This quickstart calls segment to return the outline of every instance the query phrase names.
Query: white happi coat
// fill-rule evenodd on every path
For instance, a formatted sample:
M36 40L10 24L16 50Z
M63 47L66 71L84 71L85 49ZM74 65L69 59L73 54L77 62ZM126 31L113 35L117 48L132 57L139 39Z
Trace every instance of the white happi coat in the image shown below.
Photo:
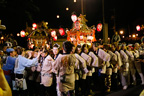
M132 51L130 51L126 50L126 54L128 55L129 59L129 60L134 61L134 56Z
M76 58L74 54L62 54L64 55L59 55L55 61L54 60L53 67L53 72L54 72L58 75L59 79L59 81L57 82L59 86L58 85L60 92L67 92L71 90L74 90L75 86L75 77L74 70L76 62Z
M86 62L79 54L75 53L75 56L76 58L79 62L80 63L76 65L75 68L76 69L80 70L81 68L82 70L86 75L88 73L87 66L86 67ZM79 76L78 73L75 73L75 79L78 80L79 80Z
M95 68L93 67L98 67L98 58L93 52L89 52L88 54L92 59L91 65L90 65L92 68L92 70L89 70L88 74L86 75L91 76L93 75L91 74L95 72Z
M110 64L112 64L113 68L113 72L116 73L117 73L117 67L114 66L117 64L117 55L111 51L108 51L108 55L109 54L111 59L110 60ZM109 67L107 73L110 75L112 75L112 69L110 68ZM110 66L110 65L109 64L109 66Z
M92 58L88 55L82 52L80 55L83 59L84 58L85 61L86 59L86 64L87 66L91 66L91 64ZM87 74L88 74L90 75L88 76L92 76L92 74L89 74L89 72L86 74L87 73L83 73L82 79L86 79Z
M122 62L120 54L118 51L115 51L115 53L117 56L118 66L121 67L122 66Z
M106 62L109 62L110 60L110 55L103 50L102 49L98 49L97 52L97 53L99 64L98 66L102 66L102 70L101 73L105 74L106 72Z
M127 54L122 50L120 50L120 53L121 57L124 70L124 71L128 71L129 67L128 58Z
M53 78L52 71L52 64L54 61L54 59L49 55L48 55L43 62L43 65L41 73L41 84L45 85L44 86L48 87L52 85Z
M134 53L135 58L139 58L140 55L138 50L135 50Z

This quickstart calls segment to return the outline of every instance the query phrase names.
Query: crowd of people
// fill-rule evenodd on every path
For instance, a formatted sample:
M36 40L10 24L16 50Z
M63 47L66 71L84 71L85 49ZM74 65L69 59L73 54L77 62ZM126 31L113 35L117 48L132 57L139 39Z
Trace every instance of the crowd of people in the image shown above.
M123 43L105 44L101 45L97 42L93 42L91 46L87 44L79 45L75 46L69 41L65 41L62 46L58 45L57 43L53 45L52 49L48 49L42 46L41 48L35 48L31 50L27 50L19 46L13 47L4 46L0 53L1 61L1 65L6 79L12 91L13 96L86 96L95 94L96 89L102 93L107 93L111 91L115 91L119 88L126 90L129 86L133 86L137 85L137 81L140 76L142 86L144 83L144 79L142 67L144 60L144 44L134 43L136 44L128 44ZM139 77L135 75L138 73Z

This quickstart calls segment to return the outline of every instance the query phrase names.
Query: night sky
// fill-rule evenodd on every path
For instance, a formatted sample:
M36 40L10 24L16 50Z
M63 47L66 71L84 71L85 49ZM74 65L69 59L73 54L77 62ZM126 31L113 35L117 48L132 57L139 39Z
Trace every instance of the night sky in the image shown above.
M59 27L67 28L71 28L72 24L71 17L72 12L74 12L79 16L81 12L81 0L77 0L76 4L71 0L0 0L0 12L1 10L0 17L1 21L2 19L2 24L6 25L7 29L5 32L7 33L11 33L15 34L15 35L26 27L26 23L27 21L30 27L35 21L37 23L43 20L49 22L48 27L51 28L61 28ZM143 5L142 0L105 0L105 5L104 3L105 11L105 20L107 24L108 22L110 37L113 35L113 30L112 28L114 24L114 19L111 19L113 18L115 12L116 30L118 31L122 29L125 30L127 36L129 33L135 33L135 26L139 24L143 24L144 18L143 12L144 8ZM98 23L102 22L102 0L84 0L84 11L86 15L86 19L88 20L87 24L89 27L93 25L97 25ZM56 15L60 15L59 19L56 18ZM66 11L66 7L68 7L70 11ZM4 4L3 1L7 1ZM129 30L128 28L129 25Z

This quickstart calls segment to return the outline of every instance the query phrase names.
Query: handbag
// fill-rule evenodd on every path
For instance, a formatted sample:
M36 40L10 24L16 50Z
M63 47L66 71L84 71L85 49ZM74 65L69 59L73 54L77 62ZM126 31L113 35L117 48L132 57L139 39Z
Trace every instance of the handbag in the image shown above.
M24 78L23 77L21 78L17 78L16 73L15 74L15 87L18 89L23 89L23 84ZM18 58L16 58L15 64L15 68L19 67L18 66ZM23 74L23 76L24 76L24 75Z
M15 78L15 87L21 89L23 89L23 83L24 79L23 78L19 79L20 78Z

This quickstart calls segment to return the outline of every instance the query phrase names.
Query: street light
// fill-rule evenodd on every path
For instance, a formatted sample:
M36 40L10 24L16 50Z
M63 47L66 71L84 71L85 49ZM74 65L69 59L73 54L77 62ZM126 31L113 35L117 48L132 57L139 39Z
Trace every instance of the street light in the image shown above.
M60 18L59 14L58 16L57 14L57 18Z
M1 39L2 40L5 38L2 36Z
M131 36L134 38L137 36L134 34Z
M128 36L131 37L131 35Z
M125 36L122 36L122 38L125 38Z
M66 10L67 11L70 9L67 7Z
M17 32L17 36L20 36L19 32L18 34Z
M46 22L46 25L48 25L48 22Z
M122 29L120 32L121 36L124 32Z
M76 2L76 0L73 1Z

